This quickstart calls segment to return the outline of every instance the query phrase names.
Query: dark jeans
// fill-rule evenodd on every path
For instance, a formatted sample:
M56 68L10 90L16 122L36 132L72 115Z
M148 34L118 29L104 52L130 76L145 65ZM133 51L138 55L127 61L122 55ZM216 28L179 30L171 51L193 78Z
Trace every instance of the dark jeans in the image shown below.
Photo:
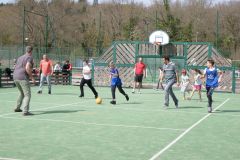
M91 79L87 80L83 78L82 79L80 85L80 87L81 95L84 96L84 91L83 87L86 82L88 86L90 89L91 89L95 96L98 96L98 94L92 84L92 83Z
M116 90L117 87L119 91L119 92L125 96L126 96L126 94L122 88L121 84L120 86L111 86L112 98L115 99L116 98L115 94Z
M212 107L212 101L213 103L212 97L212 93L213 95L214 88L210 87L206 87L207 93L208 103L208 107Z
M69 76L70 78L70 72L68 71L63 71L62 74L62 83L66 85L70 83Z

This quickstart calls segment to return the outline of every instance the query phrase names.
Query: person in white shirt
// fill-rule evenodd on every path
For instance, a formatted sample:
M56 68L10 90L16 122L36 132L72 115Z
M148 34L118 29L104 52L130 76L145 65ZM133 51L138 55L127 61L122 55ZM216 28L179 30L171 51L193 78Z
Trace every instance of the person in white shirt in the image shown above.
M202 86L202 82L201 77L202 79L202 74L200 70L196 69L193 71L195 72L194 75L194 84L192 92L189 98L187 99L191 100L192 96L193 96L195 91L197 91L198 92L200 101L202 101L201 92Z
M190 82L189 84L189 78L187 74L187 72L184 68L182 71L181 80L181 85L180 83L181 87L181 92L183 92L183 99L186 100L186 92L188 92L190 87L189 88L190 84L189 86Z
M98 96L98 94L92 84L91 75L91 69L88 61L87 59L84 63L83 69L82 74L83 72L83 77L80 84L80 90L81 92L79 97L84 97L84 91L83 87L86 82L88 86L92 91L95 96L96 99Z
M57 62L54 67L55 80L55 84L58 84L59 82L59 73L61 72L62 68L60 64L60 62Z

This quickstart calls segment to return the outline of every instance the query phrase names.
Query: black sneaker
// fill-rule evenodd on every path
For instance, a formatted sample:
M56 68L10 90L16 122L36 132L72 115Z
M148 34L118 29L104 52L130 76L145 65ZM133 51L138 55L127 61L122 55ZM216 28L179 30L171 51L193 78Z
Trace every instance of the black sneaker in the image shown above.
M51 91L48 91L48 94L51 94Z
M13 111L16 112L21 112L23 111L19 108L18 110L17 108Z
M22 116L30 116L34 115L34 114L30 112L26 112L22 114L24 115Z
M36 93L41 94L42 94L42 91L39 91Z
M80 95L79 97L84 97L84 95Z
M175 103L175 107L178 108L179 106L178 107L178 103L179 102Z
M95 99L99 98L98 97L98 93L96 96L95 94Z
M115 105L116 103L116 101L110 101L111 104Z
M125 97L127 101L129 101L129 97L126 93Z

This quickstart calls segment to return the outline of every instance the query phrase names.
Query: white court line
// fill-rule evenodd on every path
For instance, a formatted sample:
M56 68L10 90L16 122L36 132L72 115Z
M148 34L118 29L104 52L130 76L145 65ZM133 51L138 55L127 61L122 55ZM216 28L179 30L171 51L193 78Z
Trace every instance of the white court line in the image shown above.
M130 110L144 112L160 112L177 113L186 113L193 114L206 115L207 113L198 112L186 111L182 111L181 109L173 110L175 109L168 110L170 109L148 109L134 108L118 107L117 106L111 107L106 106L102 108L118 109L123 110ZM212 116L223 116L236 117L240 117L240 115L232 114L233 115L225 114L215 114ZM31 101L30 103L48 104L53 105L59 105L61 104L53 103L47 103L35 101ZM80 106L83 108L101 108L98 106ZM4 102L11 102L16 103L16 101L13 101L7 100ZM78 104L72 104L73 106L77 106L75 105L80 104L82 103L77 103ZM44 107L43 109L45 109ZM33 111L35 111L34 109Z
M74 105L84 103L82 102L76 102L78 103L65 104L51 107L39 108L40 109L31 110L32 112L36 111L47 110L49 109L58 108L66 106ZM10 115L19 114L19 112L13 112L9 113L1 114L0 117L6 116Z
M98 123L89 122L73 121L62 120L52 119L33 118L23 118L9 117L3 116L5 117L0 117L0 118L13 119L24 120L28 120L45 121L52 122L69 123L75 124L90 125L98 126L115 127L132 128L150 129L159 130L163 130L180 131L184 131L185 129L166 128L154 127L150 126L146 126L130 125L114 124Z
M187 129L184 132L171 142L165 147L149 159L149 160L153 160L160 159L160 156L171 147L176 143L182 138L189 132L198 125L204 120L210 116L211 115L213 114L210 113L208 114L195 123ZM222 103L213 110L215 111L225 104L227 102L231 99L229 98L227 99Z
M236 115L236 114L230 114L229 116L228 114L221 114L221 112L217 112L218 114L215 114L211 116L217 116L217 117L220 116L220 117L225 117L226 116L226 117L240 117L240 115ZM219 113L220 113L220 114Z
M21 159L8 158L6 158L0 157L0 160L19 160Z
M1 94L8 94L17 93L19 92L3 92L5 93L0 93Z
M115 106L111 109L115 109L130 110L136 111L147 112L161 112L176 113L186 113L193 114L206 115L209 113L197 112L187 111L183 111L182 112L181 107L178 109L147 109L133 108L129 108L117 107ZM218 114L214 114L211 116L222 116L222 117L226 116L235 117L239 117L240 115L234 114L221 114L221 112L214 112ZM205 107L206 109L208 108L206 107ZM95 107L98 108L100 107ZM87 107L89 107L88 105Z
M148 112L148 111L151 112L162 112L175 113L179 113L177 112L184 113L189 113L202 115L206 115L208 113L197 112L185 111L181 111L181 109L148 109L134 108L118 107L117 106L111 107L106 106L102 108L118 109L123 110L131 110L135 111ZM102 107L96 106L83 106L81 107L88 108L100 108Z
M60 105L60 102L59 104L55 103L48 103L36 101L33 100L29 103L34 103L45 104L56 105ZM14 100L16 101L6 100L1 101L3 100L0 101L3 102L9 102L16 103L18 101Z

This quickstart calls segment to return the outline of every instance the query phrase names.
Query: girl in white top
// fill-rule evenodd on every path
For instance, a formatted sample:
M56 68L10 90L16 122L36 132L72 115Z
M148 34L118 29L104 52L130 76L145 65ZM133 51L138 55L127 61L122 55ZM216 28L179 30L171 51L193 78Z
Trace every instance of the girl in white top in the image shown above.
M190 91L189 90L189 78L187 74L187 72L184 68L182 71L181 80L181 92L183 92L183 99L186 100L186 92Z
M191 100L193 95L194 95L195 91L197 91L198 92L200 101L202 101L201 95L202 81L201 79L202 75L201 71L197 69L195 69L194 72L194 83L192 92L190 98L189 96L189 100Z
M160 82L160 81L163 71L161 67L159 67L159 76L157 85L156 89L158 92L159 88L164 89L161 83Z
M62 69L60 63L61 62L57 62L54 67L54 72L60 72Z
M60 62L57 62L54 67L55 81L56 86L59 82L59 74L62 70L62 68L60 64Z
M83 88L85 84L86 83L91 90L95 96L95 100L98 96L98 93L97 92L92 84L91 74L91 70L90 66L91 67L88 60L87 59L84 63L82 74L83 74L83 77L80 83L80 96L78 97L84 97L84 88Z

